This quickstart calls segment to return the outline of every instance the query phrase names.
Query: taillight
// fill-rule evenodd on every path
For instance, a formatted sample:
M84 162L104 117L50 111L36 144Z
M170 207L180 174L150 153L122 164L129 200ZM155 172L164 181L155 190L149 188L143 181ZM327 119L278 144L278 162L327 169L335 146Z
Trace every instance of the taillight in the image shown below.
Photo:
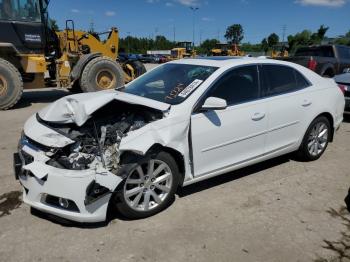
M346 90L347 90L347 86L340 84L338 84L338 86L343 93L344 95Z
M311 57L310 56L310 60L308 62L308 66L307 66L310 70L315 71L317 66L317 61L313 59L315 58Z

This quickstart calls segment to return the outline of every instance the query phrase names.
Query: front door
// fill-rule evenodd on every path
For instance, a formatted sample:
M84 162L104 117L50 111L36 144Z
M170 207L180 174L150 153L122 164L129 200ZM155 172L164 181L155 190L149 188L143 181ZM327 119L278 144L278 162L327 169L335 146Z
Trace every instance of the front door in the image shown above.
M259 100L260 96L259 80L256 65L251 65L237 68L225 73L213 87L211 87L206 97L218 97L226 100L228 105L227 109L203 112L195 111L191 117L191 128L193 157L194 173L196 177L208 174L238 164L254 159L264 153L264 146L268 122L266 103Z

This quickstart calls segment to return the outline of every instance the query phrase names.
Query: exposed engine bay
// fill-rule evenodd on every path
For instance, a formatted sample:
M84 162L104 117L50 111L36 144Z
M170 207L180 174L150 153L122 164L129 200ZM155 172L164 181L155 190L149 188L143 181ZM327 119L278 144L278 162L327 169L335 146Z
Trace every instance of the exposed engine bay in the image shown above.
M94 113L91 117L83 126L79 127L74 124L57 124L45 121L42 123L75 141L75 143L59 149L55 149L51 151L52 157L46 164L59 168L73 170L96 169L101 166L113 173L117 173L119 166L120 154L119 145L123 137L127 136L129 132L139 129L152 122L163 118L163 112L143 106L130 104L118 101L113 101Z

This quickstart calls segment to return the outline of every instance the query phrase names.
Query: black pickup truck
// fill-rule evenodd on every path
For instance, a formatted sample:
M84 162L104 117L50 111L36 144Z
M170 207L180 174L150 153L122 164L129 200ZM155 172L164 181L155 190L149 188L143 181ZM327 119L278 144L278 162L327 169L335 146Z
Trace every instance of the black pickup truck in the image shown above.
M306 67L317 73L322 76L327 77L333 77L338 74L341 74L345 69L350 68L350 47L346 46L338 45L320 45L318 46L302 47L297 49L294 56L289 57L285 58L279 58L282 60L296 63Z

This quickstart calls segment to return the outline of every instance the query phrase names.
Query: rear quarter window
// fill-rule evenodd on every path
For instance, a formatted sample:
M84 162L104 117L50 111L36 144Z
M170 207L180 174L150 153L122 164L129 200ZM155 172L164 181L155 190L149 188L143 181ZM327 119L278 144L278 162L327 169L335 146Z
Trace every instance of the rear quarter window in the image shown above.
M299 72L293 68L288 66L280 65L262 65L262 72L263 76L262 87L264 96L273 96L293 92L297 91L310 86L309 81Z

